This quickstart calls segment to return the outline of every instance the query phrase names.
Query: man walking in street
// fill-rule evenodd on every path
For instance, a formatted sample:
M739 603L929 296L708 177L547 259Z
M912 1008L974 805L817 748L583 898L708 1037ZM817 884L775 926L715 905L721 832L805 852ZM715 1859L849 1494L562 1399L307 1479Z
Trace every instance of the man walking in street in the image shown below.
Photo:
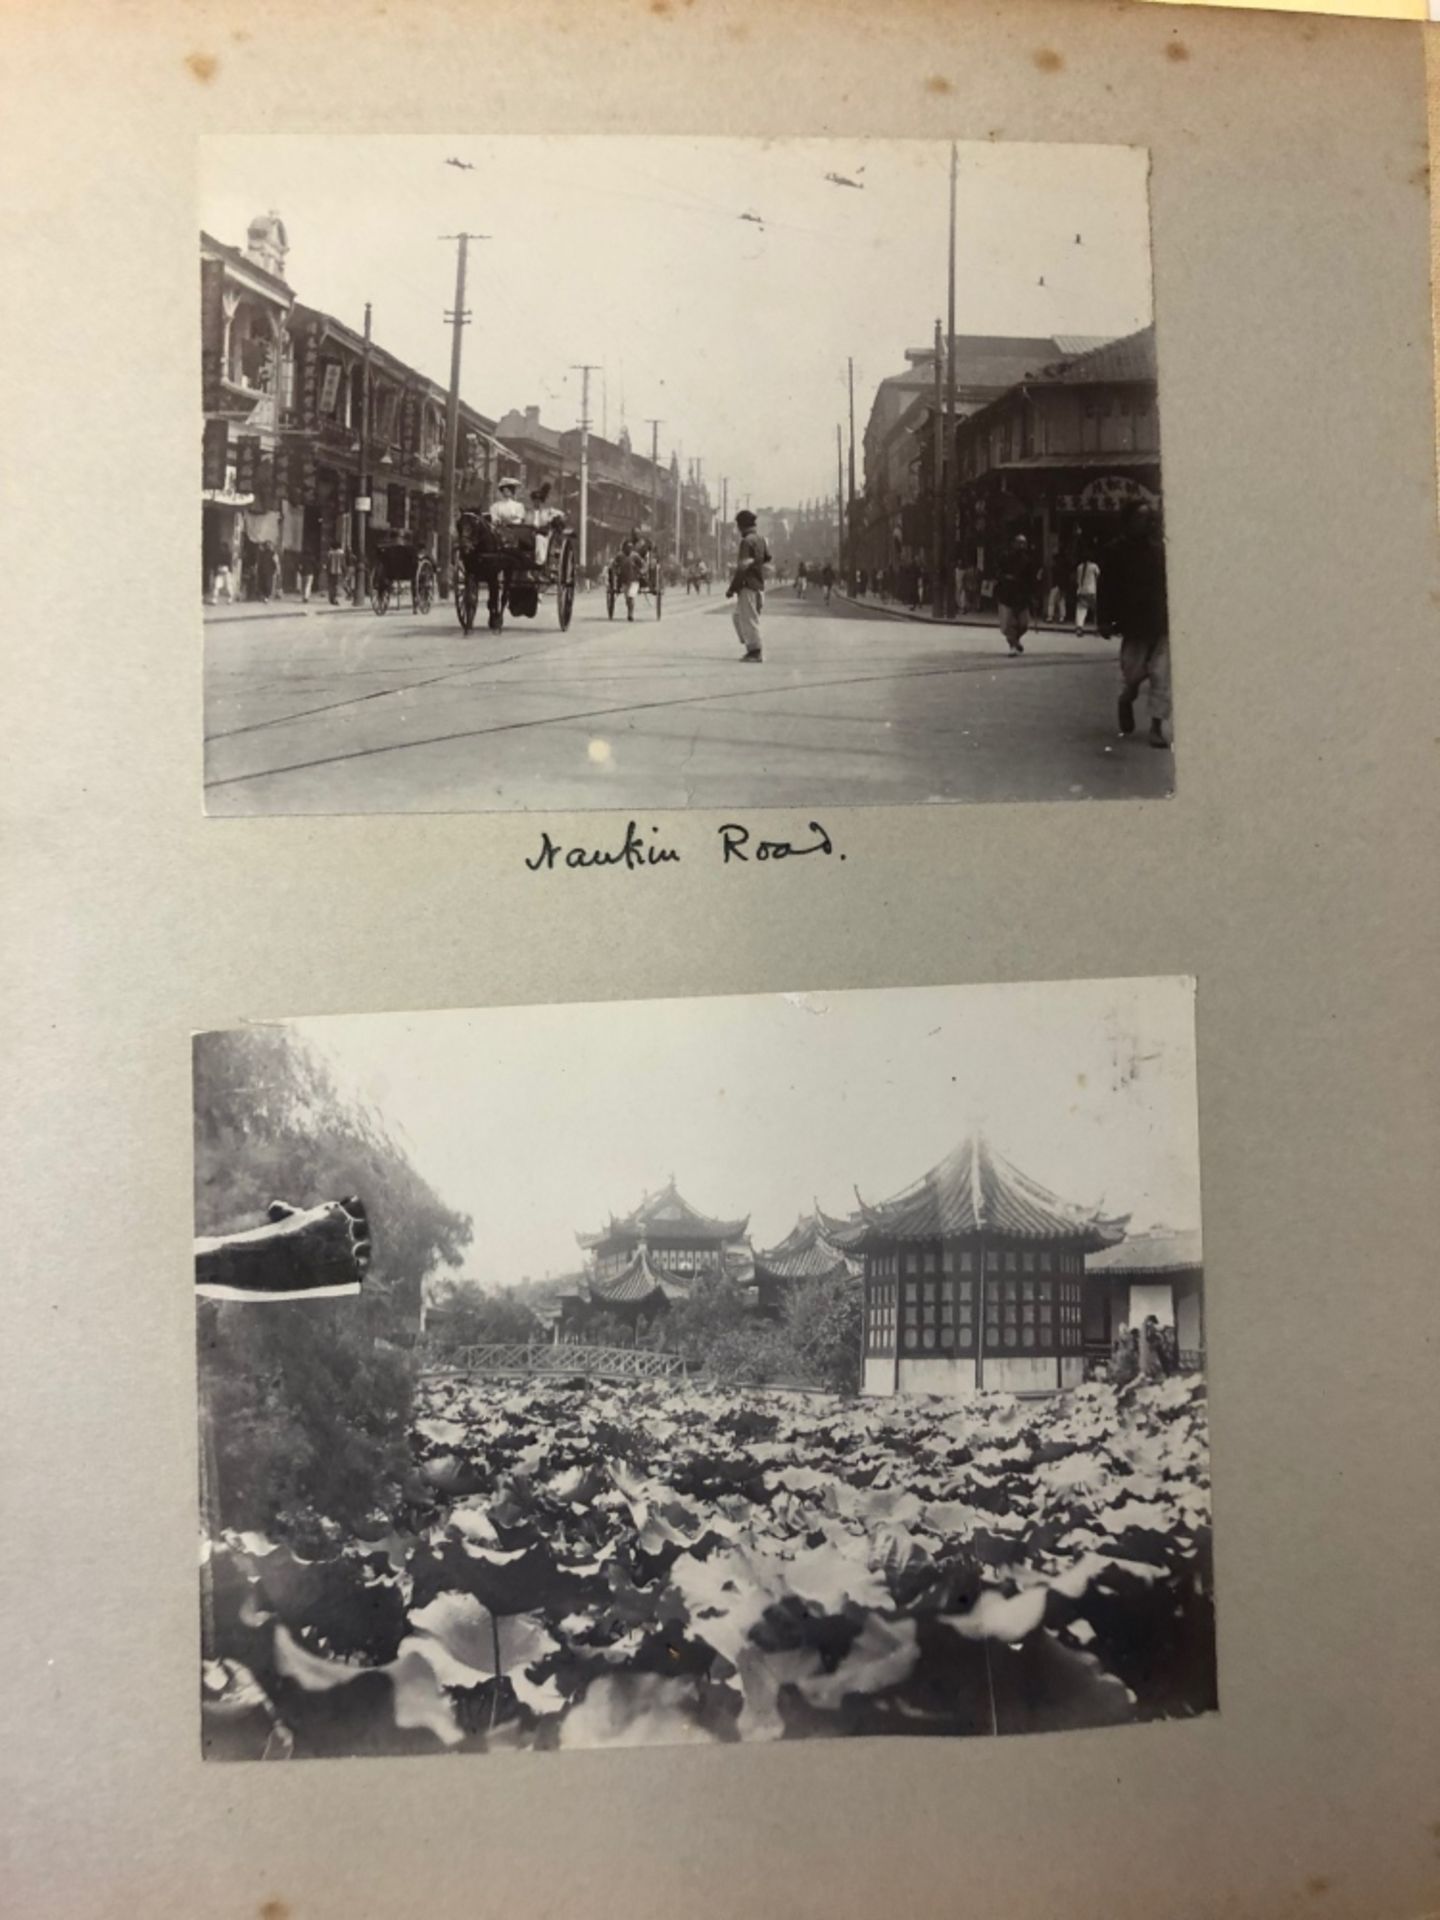
M1100 632L1108 638L1118 631L1121 636L1120 662L1121 686L1117 707L1120 735L1128 736L1134 732L1134 703L1142 685L1148 683L1150 718L1149 745L1164 750L1173 743L1171 684L1167 594L1163 537L1154 506L1142 501L1131 508L1126 528L1107 552L1100 569L1098 607Z
M742 660L760 663L763 659L760 619L763 610L766 566L770 559L768 544L757 529L756 514L743 509L736 517L735 525L740 536L736 565L727 592L727 598L734 597L736 604L733 615L734 628L742 646Z
M1036 571L1026 536L1021 534L1016 536L1000 568L995 584L995 595L1000 628L1012 655L1024 654L1023 635L1029 630L1031 602L1035 587Z
M647 561L634 539L627 537L615 562L615 578L625 602L627 619L633 622L640 584L647 568Z
M326 572L328 597L330 604L335 605L339 603L340 590L344 575L346 558L344 546L337 540L328 549L326 555Z
M1083 634L1090 619L1094 617L1099 586L1099 567L1093 555L1087 551L1076 569L1076 610L1075 631L1077 635Z

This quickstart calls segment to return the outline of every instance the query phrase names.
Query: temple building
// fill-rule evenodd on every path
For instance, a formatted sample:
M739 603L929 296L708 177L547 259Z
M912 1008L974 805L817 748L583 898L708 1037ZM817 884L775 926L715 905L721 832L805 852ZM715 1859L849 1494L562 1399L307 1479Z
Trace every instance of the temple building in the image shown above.
M749 1218L721 1219L702 1214L679 1194L673 1175L665 1187L645 1197L633 1211L621 1218L612 1217L600 1232L576 1234L577 1241L589 1256L596 1280L610 1280L626 1270L641 1246L647 1247L651 1259L669 1274L681 1278L722 1269L728 1251L744 1251Z
M1123 1241L1127 1221L1067 1202L1024 1174L976 1134L913 1184L879 1206L860 1201L858 1249L864 1262L864 1393L875 1395L909 1392L961 1394L977 1389L1040 1393L1079 1384L1085 1376L1084 1298L1086 1258Z
M593 1338L596 1321L609 1318L623 1323L630 1337L638 1342L658 1318L669 1310L674 1302L688 1297L691 1285L654 1262L643 1242L622 1270L602 1278L590 1272L581 1276L573 1289L561 1297L552 1336L558 1344L584 1343Z
M1087 1351L1099 1357L1108 1354L1121 1328L1138 1327L1152 1314L1162 1327L1173 1326L1182 1368L1200 1369L1205 1347L1201 1234L1198 1229L1180 1230L1156 1226L1086 1258L1085 1329Z
M751 1255L745 1238L749 1218L721 1219L702 1214L679 1194L673 1175L665 1187L645 1197L629 1215L611 1218L601 1231L576 1235L589 1260L585 1270L561 1298L553 1335L559 1342L584 1340L598 1318L621 1319L636 1340L676 1301L687 1297L697 1276L728 1274L745 1286L751 1277Z
M863 1263L855 1247L864 1230L861 1222L841 1220L826 1214L816 1204L809 1213L800 1216L791 1232L772 1248L756 1251L753 1257L753 1301L757 1313L777 1319L792 1287L807 1280L860 1275Z

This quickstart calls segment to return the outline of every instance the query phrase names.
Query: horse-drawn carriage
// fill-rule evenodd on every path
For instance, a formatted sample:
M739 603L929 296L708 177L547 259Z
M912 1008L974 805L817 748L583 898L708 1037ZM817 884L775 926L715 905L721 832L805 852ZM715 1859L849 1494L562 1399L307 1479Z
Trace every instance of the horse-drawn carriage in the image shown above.
M398 606L402 587L408 586L413 611L418 614L428 613L434 602L437 580L436 568L431 558L408 541L397 540L382 548L371 568L369 578L369 600L375 613L383 615L393 603Z
M577 575L576 540L559 512L549 515L544 524L494 522L488 514L466 512L459 515L454 575L456 615L464 633L472 630L483 589L486 598L489 631L501 631L506 613L527 618L536 616L542 595L554 592L559 628L567 631L573 614Z
M630 585L634 584L636 601L643 598L651 600L657 620L662 616L665 576L658 554L651 550L631 552L624 550L607 564L604 577L607 617L613 619L617 602L628 602ZM634 616L627 603L627 617Z

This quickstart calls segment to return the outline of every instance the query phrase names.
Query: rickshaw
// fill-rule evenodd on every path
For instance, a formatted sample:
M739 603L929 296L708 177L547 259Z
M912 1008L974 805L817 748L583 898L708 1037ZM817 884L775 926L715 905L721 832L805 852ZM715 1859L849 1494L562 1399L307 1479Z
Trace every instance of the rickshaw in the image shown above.
M656 618L662 618L664 590L664 575L658 555L652 549L644 557L645 567L638 583L639 597L652 599ZM618 557L607 564L605 571L605 592L607 617L613 619L617 602L624 599L624 589L618 577Z
M382 548L370 571L369 586L370 605L376 614L383 615L393 603L398 606L401 588L408 584L413 612L420 614L428 613L434 602L437 580L435 565L430 558L407 541L396 541Z
M547 524L495 524L487 514L466 511L459 516L453 586L457 619L465 634L473 629L482 587L486 593L489 631L501 631L507 611L516 617L535 618L542 595L554 591L559 629L566 632L572 620L577 578L577 551L575 537L559 512L550 515Z

